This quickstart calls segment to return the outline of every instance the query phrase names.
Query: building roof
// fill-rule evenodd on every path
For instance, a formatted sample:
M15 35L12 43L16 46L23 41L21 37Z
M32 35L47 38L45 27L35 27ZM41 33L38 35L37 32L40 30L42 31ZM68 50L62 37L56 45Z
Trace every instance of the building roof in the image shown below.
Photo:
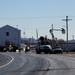
M21 30L16 28L9 25L6 25L0 28L1 29L7 27L17 29L15 30L21 31Z

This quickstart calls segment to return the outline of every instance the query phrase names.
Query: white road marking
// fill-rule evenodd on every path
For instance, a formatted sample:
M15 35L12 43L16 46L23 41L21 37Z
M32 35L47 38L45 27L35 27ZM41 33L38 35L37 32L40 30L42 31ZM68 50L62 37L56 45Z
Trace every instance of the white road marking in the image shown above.
M1 68L2 68L10 64L14 59L11 55L10 57L13 59L11 61L1 66L0 67Z
M49 60L49 66L47 70L50 70L51 68L51 66L50 59L44 57L48 62Z

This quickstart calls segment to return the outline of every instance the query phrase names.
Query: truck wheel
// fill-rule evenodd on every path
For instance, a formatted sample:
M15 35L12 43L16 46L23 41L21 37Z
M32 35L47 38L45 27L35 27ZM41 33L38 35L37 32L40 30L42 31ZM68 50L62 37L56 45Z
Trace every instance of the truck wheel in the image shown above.
M52 54L51 50L50 52L49 50L49 54Z
M46 54L48 54L48 52L43 52Z
M63 52L60 53L63 54Z
M36 54L41 54L41 52L40 51L36 51Z

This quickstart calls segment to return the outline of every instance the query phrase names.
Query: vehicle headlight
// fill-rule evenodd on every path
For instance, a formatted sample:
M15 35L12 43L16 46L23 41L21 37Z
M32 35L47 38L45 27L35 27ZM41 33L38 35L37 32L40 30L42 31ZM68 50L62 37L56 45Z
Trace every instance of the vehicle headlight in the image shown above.
M28 48L29 50L29 47Z

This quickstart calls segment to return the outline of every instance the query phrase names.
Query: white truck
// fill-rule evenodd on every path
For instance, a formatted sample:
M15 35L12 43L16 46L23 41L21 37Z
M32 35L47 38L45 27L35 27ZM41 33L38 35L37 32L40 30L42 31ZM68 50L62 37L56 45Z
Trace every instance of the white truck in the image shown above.
M42 36L41 36L38 41L36 48L36 53L39 54L42 52L45 52L43 53L47 54L52 52L52 47L50 45L49 41Z
M54 36L52 29L51 28L50 33L52 37L52 42L54 40L56 44L56 46L52 46L52 53L56 54L57 53L61 53L62 54L63 52L62 48L59 46L58 42Z

